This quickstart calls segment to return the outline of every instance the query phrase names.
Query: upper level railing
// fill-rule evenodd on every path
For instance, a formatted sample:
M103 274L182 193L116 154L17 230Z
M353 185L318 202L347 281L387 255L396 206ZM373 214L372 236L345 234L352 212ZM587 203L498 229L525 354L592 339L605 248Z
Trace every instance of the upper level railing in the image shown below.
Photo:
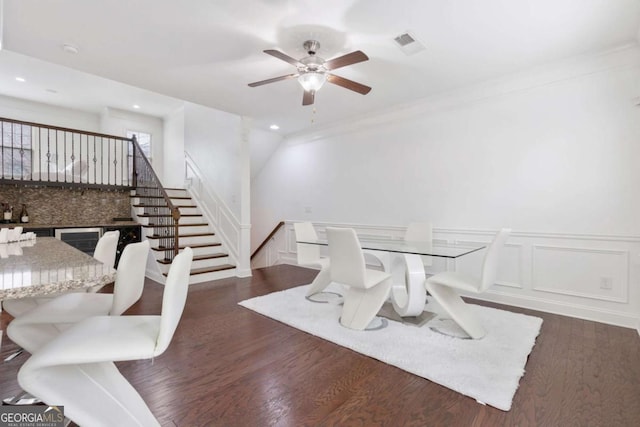
M137 194L144 198L142 208L154 225L152 237L160 238L160 247L165 249L165 259L172 260L179 248L178 224L180 216L179 210L172 202L135 138L129 138L4 118L0 118L0 184L33 185L113 189L111 188L135 189Z
M95 188L108 187L132 187L132 167L130 159L133 150L131 139L122 137L15 120L0 117L1 134L0 139L0 183L32 184Z

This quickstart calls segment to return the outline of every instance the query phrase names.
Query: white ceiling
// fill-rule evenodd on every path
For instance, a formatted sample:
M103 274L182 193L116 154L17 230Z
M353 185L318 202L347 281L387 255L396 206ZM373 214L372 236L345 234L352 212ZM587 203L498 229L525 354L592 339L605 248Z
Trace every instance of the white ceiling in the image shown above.
M4 0L3 50L0 54L0 90L2 94L95 111L105 106L130 109L133 103L141 105L139 112L160 116L176 108L182 99L254 118L254 123L262 128L277 122L284 134L409 103L425 97L567 57L596 52L635 42L640 24L640 0L398 0L393 2L386 0L130 0L118 2L103 0ZM327 59L360 49L370 57L369 61L336 70L335 74L369 85L374 89L365 96L328 83L317 93L315 106L302 107L302 89L294 79L254 88L247 87L248 83L295 72L295 67L261 52L266 49L277 49L297 58L305 56L301 43L312 37L322 43L318 55ZM427 48L409 57L396 46L392 38L408 30ZM61 48L66 43L77 46L80 52L73 56ZM14 81L18 74L27 80L24 84Z

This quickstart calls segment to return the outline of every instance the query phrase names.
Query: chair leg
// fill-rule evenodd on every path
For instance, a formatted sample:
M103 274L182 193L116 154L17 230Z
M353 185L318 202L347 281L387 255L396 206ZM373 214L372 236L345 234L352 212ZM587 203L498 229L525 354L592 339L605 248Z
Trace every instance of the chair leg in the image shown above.
M341 325L351 329L360 330L364 330L374 318L386 300L388 296L391 285L390 278L371 288L367 289L347 287L345 291L343 308L340 320Z
M477 319L470 308L455 291L450 287L431 282L427 279L426 284L427 290L435 299L438 303L465 332L473 339L480 339L486 334L485 330Z
M330 270L329 268L322 268L313 281L306 295L308 297L322 291L331 283Z
M8 356L4 359L4 362L8 362L12 360L21 355L24 351L24 349L23 348L19 348L19 349L15 351Z

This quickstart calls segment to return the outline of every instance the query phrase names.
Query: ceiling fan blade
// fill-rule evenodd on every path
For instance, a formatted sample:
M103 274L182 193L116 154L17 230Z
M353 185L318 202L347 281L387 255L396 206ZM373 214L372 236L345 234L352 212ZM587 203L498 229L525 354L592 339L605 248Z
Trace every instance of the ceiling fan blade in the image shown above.
M310 105L314 103L315 91L304 91L302 104L303 106Z
M297 60L277 50L270 49L268 50L264 50L263 52L282 60L291 64L297 67L304 67L304 64Z
M262 85L280 81L289 79L294 78L300 76L298 75L300 74L296 73L294 74L286 75L273 78L260 81L247 84L249 85L247 86L254 87L260 86Z
M345 78L335 75L331 74L327 74L327 81L331 83L335 84L359 93L365 95L371 91L371 87L367 86Z
M345 55L325 61L323 65L325 69L329 70L333 70L342 67L369 60L368 56L361 51L356 51Z

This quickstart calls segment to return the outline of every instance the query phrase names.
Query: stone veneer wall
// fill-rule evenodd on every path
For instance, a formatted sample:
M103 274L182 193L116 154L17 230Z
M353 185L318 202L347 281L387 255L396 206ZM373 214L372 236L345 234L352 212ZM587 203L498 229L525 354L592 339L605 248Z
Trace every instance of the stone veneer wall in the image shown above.
M50 187L25 187L10 185L0 185L0 202L7 203L13 206L13 221L19 221L22 204L26 204L30 219L30 224L37 225L96 225L112 223L113 218L130 217L131 213L129 190L119 190L77 189Z

